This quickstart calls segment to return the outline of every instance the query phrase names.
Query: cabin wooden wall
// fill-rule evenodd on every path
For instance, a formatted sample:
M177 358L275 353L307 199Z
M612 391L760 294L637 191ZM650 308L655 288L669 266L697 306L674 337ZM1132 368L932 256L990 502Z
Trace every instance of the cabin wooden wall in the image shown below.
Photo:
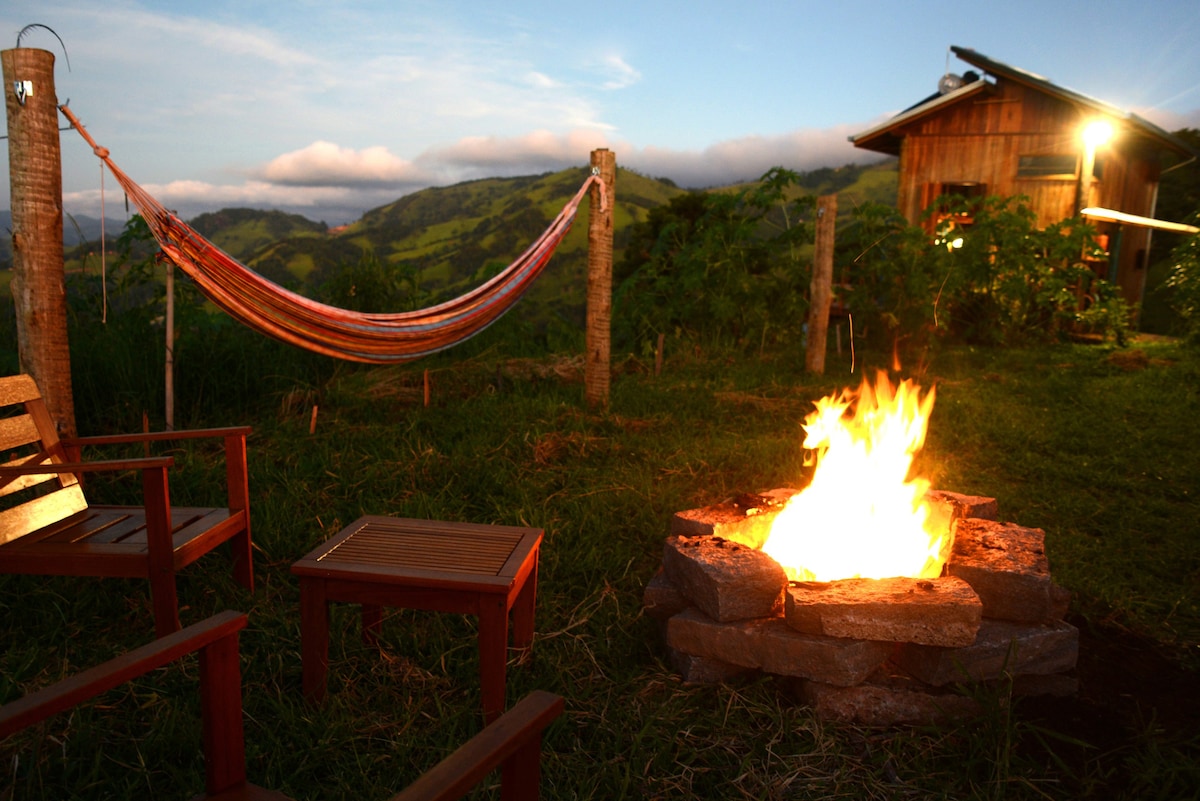
M940 110L915 119L893 133L901 138L898 206L907 219L916 224L946 184L984 184L983 194L1006 196L1026 195L1041 227L1075 215L1079 207L1100 206L1143 216L1153 216L1159 170L1156 158L1139 141L1122 138L1121 122L1115 118L1116 139L1097 153L1098 169L1089 192L1079 186L1083 149L1079 134L1082 125L1094 112L1012 81L1003 80ZM1106 227L1111 246L1119 246L1115 272L1106 264L1096 263L1097 272L1107 278L1115 278L1129 303L1140 303L1145 280L1145 254L1149 247L1150 231L1126 226L1118 233L1116 225ZM1074 165L1072 173L1042 177L1018 177L1018 167L1022 156L1068 156Z

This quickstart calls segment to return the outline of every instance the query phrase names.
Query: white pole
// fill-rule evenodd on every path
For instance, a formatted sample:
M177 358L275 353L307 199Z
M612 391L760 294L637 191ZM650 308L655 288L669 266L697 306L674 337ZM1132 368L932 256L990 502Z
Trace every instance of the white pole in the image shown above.
M165 352L165 430L174 430L174 416L173 412L174 400L173 375L174 314L174 264L167 259L166 274L166 301L165 324L166 335Z

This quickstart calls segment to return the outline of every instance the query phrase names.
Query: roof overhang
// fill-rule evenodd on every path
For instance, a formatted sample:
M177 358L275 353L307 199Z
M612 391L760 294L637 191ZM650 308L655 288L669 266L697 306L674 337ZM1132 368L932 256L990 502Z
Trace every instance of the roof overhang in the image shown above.
M865 131L848 138L857 147L895 155L899 154L899 137L890 135L897 129L915 120L990 88L992 84L984 80L980 79L912 107Z
M1009 79L1093 113L1124 121L1129 128L1147 138L1156 142L1161 149L1172 151L1178 156L1187 159L1195 158L1197 154L1189 144L1146 119L1132 112L1125 111L1111 104L1071 89L1055 84L1045 77L1009 65L990 58L970 48L951 46L951 51L958 59L982 70L990 75Z
M1106 116L1123 122L1129 129L1152 142L1161 150L1172 152L1178 157L1188 161L1197 158L1197 152L1186 142L1140 116L1084 94L1055 84L1045 77L994 60L969 48L951 46L951 50L958 59L997 79L1014 81L1071 104L1090 113ZM952 91L923 102L862 133L849 137L854 146L891 155L899 155L902 126L992 86L991 82L982 78Z
M1190 225L1140 216L1104 208L1094 207L1084 208L1080 213L1083 217L1098 220L1178 233L1191 234L1200 233L1200 228Z

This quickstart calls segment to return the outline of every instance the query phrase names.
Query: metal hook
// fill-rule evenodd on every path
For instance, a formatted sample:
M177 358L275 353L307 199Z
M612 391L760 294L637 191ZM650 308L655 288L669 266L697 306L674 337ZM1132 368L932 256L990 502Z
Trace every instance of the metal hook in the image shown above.
M37 28L42 28L50 32L59 42L62 47L68 70L71 71L69 60L69 56L65 44L59 35L53 29L46 25L38 23L34 23L25 26L17 35L16 47L19 48L21 45L21 38L32 29Z

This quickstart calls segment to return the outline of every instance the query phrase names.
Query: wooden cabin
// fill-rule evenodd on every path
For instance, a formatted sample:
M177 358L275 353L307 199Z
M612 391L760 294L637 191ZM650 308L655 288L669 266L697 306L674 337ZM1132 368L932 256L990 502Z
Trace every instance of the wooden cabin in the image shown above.
M1144 292L1150 237L1155 228L1187 232L1189 227L1153 219L1160 174L1197 156L1186 143L1138 116L1055 84L1040 76L997 62L969 48L951 47L954 56L977 70L943 76L934 94L878 126L850 138L855 146L899 157L898 209L915 225L936 197L946 194L973 196L1027 196L1041 226L1082 213L1097 229L1102 252L1091 257L1097 274L1119 285L1128 303L1140 304ZM1105 129L1112 135L1104 139L1085 139L1084 132ZM926 224L934 234L939 222L935 214Z

